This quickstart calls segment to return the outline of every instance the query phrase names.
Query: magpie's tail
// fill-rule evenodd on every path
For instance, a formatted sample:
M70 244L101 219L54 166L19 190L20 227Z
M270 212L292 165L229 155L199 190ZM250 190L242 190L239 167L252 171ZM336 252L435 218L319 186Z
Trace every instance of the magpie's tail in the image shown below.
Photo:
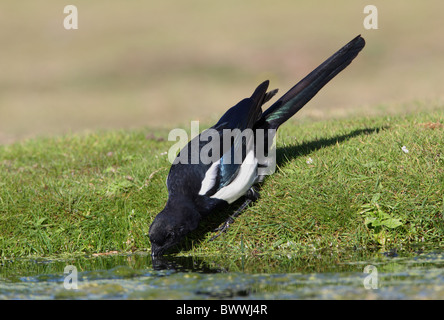
M365 45L365 40L359 35L339 50L320 65L292 88L264 112L256 127L265 127L275 129L290 118L298 111L327 83L341 71L349 65L362 49Z

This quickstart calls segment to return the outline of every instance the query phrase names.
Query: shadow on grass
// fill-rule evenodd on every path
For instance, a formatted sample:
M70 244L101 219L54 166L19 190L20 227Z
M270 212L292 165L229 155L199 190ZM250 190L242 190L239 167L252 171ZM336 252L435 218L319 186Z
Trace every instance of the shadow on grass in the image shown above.
M277 166L283 167L282 166L296 158L305 156L317 150L334 145L355 137L363 135L367 135L376 133L389 127L383 126L382 127L377 127L353 130L349 133L328 138L322 138L296 145L277 148L276 153L276 158ZM214 213L203 219L198 228L189 235L187 237L182 243L168 251L168 253L177 253L181 251L186 251L192 249L193 244L197 244L204 240L208 232L212 233L216 232L214 230L227 220L231 214L233 214L244 201L243 197L226 208L215 211ZM223 239L224 235L222 233L218 239Z
M323 138L314 140L309 142L305 142L300 145L289 146L281 148L277 148L276 153L276 158L277 166L283 166L295 158L305 156L317 150L337 144L349 139L362 135L367 135L375 133L379 133L380 130L388 129L387 125L382 127L359 129L357 129L347 134L335 136L330 138Z

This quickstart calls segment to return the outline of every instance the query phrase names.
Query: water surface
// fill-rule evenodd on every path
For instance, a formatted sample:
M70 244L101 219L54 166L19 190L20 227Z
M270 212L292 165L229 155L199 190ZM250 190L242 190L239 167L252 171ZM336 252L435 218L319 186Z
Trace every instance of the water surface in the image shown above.
M170 258L153 261L147 253L137 253L128 255L88 256L54 259L39 258L33 259L0 260L0 299L444 299L444 254L441 249L424 251L420 249L406 251L373 252L354 250L339 252L322 251L307 255L290 254L283 256L192 257ZM77 290L73 288L73 279L75 275L71 270L64 273L66 266L75 266Z

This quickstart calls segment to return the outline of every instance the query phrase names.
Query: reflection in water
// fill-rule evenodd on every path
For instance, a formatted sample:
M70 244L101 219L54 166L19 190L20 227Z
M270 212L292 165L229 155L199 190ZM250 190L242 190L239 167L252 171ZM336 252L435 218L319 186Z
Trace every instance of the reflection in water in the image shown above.
M66 259L19 259L10 261L4 260L0 261L0 299L178 299L204 299L208 298L229 299L409 299L421 298L444 299L444 255L441 250L422 252L415 250L399 252L392 251L383 253L364 251L324 252L284 256L187 257L176 257L168 256L153 260L149 254L145 253L91 257L85 256ZM66 275L62 272L68 264L76 267L78 279L78 290L66 290L63 285ZM363 271L367 266L372 266L371 270L377 270L378 289L366 289L364 281L368 274Z
M161 257L152 257L152 266L154 270L173 270L177 272L187 272L210 273L216 273L224 271L218 268L210 268L206 263L199 259L194 257L173 257L163 256Z

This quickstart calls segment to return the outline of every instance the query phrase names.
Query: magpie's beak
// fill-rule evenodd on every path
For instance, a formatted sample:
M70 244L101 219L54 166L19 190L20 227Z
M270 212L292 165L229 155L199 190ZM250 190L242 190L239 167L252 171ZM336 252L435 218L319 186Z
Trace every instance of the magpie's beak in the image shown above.
M156 245L153 243L151 243L151 255L153 258L162 256L163 255L165 250L161 247Z

